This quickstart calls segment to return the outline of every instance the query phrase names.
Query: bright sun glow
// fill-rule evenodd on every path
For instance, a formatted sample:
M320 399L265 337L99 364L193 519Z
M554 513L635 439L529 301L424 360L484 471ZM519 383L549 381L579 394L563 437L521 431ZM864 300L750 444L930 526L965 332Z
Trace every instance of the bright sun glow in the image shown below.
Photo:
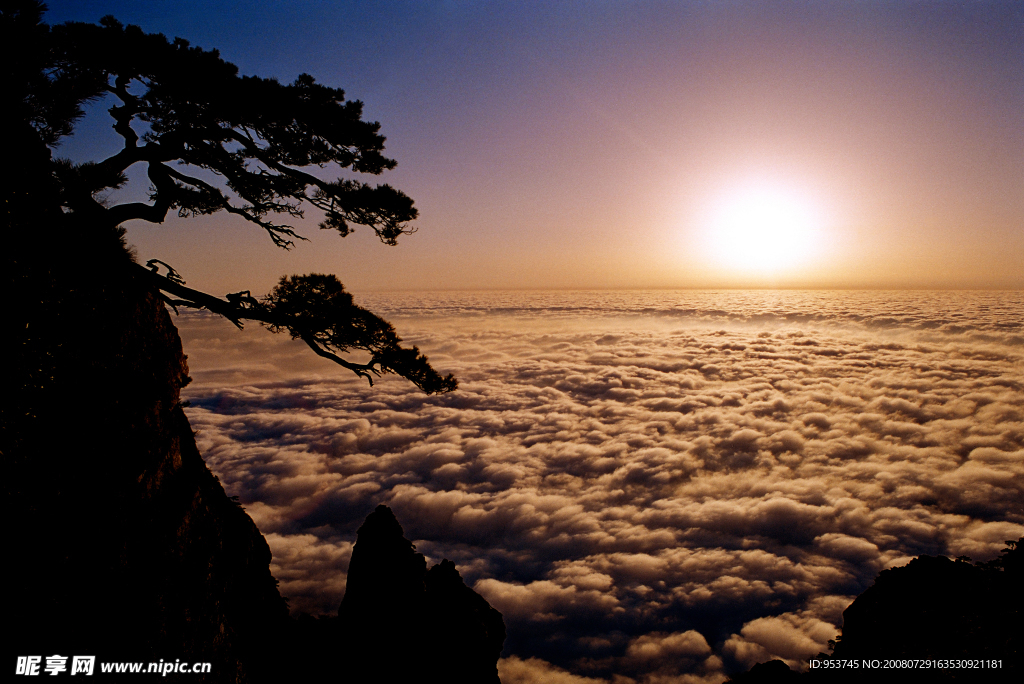
M779 275L807 263L816 250L820 220L809 202L792 193L778 188L760 187L748 187L723 197L713 209L706 225L708 246L719 264L731 270L755 275Z

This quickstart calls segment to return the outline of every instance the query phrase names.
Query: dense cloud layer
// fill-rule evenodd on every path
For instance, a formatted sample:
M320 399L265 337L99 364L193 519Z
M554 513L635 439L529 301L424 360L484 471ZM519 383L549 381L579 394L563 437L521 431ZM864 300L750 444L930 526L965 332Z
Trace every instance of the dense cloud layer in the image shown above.
M229 324L201 316L178 318L192 370L189 414L207 460L232 495L238 495L272 545L275 573L295 609L332 613L340 602L355 529L378 502L390 505L419 549L431 559L452 558L469 584L504 614L508 631L502 681L721 682L725 673L776 656L798 665L833 639L844 608L884 569L920 554L966 555L985 560L1024 531L1024 298L1018 293L934 293L516 294L379 296L369 303L462 384L457 394L428 398L403 381L386 378L370 388L293 343L260 330L235 333Z

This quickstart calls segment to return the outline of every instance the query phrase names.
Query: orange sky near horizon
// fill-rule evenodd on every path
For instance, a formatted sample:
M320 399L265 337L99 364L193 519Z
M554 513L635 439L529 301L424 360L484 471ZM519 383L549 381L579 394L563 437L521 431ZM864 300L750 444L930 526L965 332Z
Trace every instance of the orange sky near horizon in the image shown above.
M365 102L367 118L379 120L398 168L380 178L413 196L421 212L417 231L392 248L378 244L366 228L343 240L317 230L313 213L296 227L311 240L284 254L251 226L227 216L128 227L141 260L159 258L172 264L194 285L211 291L268 290L283 273L335 272L352 291L409 289L634 288L1024 288L1024 3L838 5L815 3L569 3L556 9L539 3L525 13L508 4L384 5L379 13L316 6L303 34L278 2L252 5L249 33L233 30L238 21L216 12L201 25L180 9L142 10L129 3L52 3L47 21L94 20L105 14L214 49L246 72L290 80L303 70ZM90 142L71 141L57 154L88 155ZM264 25L280 28L266 37L256 30Z

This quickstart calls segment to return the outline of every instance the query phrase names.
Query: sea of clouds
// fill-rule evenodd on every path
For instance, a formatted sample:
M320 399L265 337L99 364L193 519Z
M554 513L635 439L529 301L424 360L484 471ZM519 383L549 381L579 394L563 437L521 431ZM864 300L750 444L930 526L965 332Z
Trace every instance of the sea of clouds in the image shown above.
M1024 298L1022 292L729 292L423 293L362 296L359 302L392 322L406 341L420 346L437 369L457 375L461 388L448 396L425 396L404 380L385 377L371 387L295 342L253 326L242 332L208 314L177 317L194 381L184 392L201 451L231 496L236 494L271 543L274 573L294 610L333 614L341 601L356 529L378 503L388 504L429 562L452 559L468 583L503 614L509 635L499 668L503 682L716 682L756 662L779 657L800 668L835 637L845 608L882 571L923 553L990 559L1024 532Z

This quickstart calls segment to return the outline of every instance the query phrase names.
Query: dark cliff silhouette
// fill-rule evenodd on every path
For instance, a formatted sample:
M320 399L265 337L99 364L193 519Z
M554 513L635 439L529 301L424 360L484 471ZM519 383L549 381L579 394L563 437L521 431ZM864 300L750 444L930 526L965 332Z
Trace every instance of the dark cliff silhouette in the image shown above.
M131 276L131 260L114 231L101 240L86 228L61 234L45 254L24 244L4 275L15 305L7 311L17 353L4 394L13 400L4 408L5 494L16 517L9 536L14 572L8 581L18 628L10 647L18 654L96 655L110 659L155 660L166 657L216 662L214 681L246 681L256 672L269 672L271 647L287 623L287 610L269 570L270 549L250 518L228 497L199 454L178 394L189 378L178 335L158 294Z
M913 560L906 566L882 571L872 586L859 596L844 612L842 634L833 651L834 658L994 659L1003 661L1000 669L982 672L960 669L920 674L930 681L973 681L981 676L991 681L1021 677L1022 660L1024 585L1024 545L1020 542L1009 542L1001 557L989 563L972 564L968 559L923 556Z
M17 629L6 647L9 655L97 655L102 660L157 661L162 658L213 662L210 676L180 675L192 682L399 681L436 671L452 682L497 682L496 663L505 634L500 614L466 586L449 560L428 570L388 508L377 509L360 530L341 618L291 620L269 569L270 550L245 510L231 500L203 462L180 402L180 390L189 380L179 337L160 296L129 267L134 265L117 231L98 241L95 234L68 232L44 254L26 244L7 264L5 285L13 303L6 318L17 355L4 383L9 401L3 409L4 492L15 518L9 537L9 613Z
M932 669L868 670L861 667L851 670L817 668L798 676L779 661L761 664L730 680L738 683L785 682L805 679L852 682L888 677L902 681L952 682L969 681L1003 682L1020 681L1024 664L1021 660L1024 629L1022 610L1024 603L1024 539L1009 542L999 558L986 563L970 563L970 559L922 556L901 567L888 569L844 611L842 633L837 639L831 655L821 654L817 657L859 661L897 659L997 661L1000 667L983 669L959 667Z
M792 670L782 660L772 660L762 663L755 664L749 671L733 676L728 682L734 684L786 684L803 681L801 674Z
M17 107L18 97L3 111L8 157L19 165L3 186L3 325L11 356L3 375L4 402L0 408L0 447L4 461L4 494L12 518L7 537L7 618L13 629L4 646L9 655L96 655L102 658L157 661L166 657L215 662L215 672L207 681L250 681L255 673L272 671L268 646L287 622L287 610L269 570L270 550L249 517L224 492L199 455L178 394L189 379L180 341L159 294L132 274L137 267L124 245L122 229L62 212L49 149ZM5 64L11 87L19 85L19 69L33 61L20 54Z
M242 79L216 55L118 24L45 26L39 2L3 0L0 10L5 105L0 111L8 173L1 184L3 327L8 353L0 405L0 450L5 468L3 486L10 518L5 553L8 635L4 648L8 667L16 656L95 655L99 660L212 662L212 673L166 677L191 682L346 681L347 648L335 620L292 619L269 570L270 548L246 512L226 494L199 454L179 394L190 379L180 340L166 308L167 293L233 318L253 318L302 338L316 352L368 349L375 355L372 368L337 362L361 375L396 371L427 391L454 390L454 380L435 373L416 349L401 348L389 324L354 306L332 276L287 278L267 300L212 298L138 265L126 245L120 221L177 207L187 213L209 213L212 189L198 195L160 175L180 172L174 152L193 151L204 126L191 130L172 113L220 90L187 91L196 77L220 74L229 83L278 89L276 82ZM122 102L110 110L125 148L96 166L52 159L51 150L83 114L82 106L107 91ZM356 184L330 189L337 197L352 196L330 225L344 235L346 220L383 229L382 240L393 242L414 215L409 199L390 189L368 190ZM330 137L349 124L363 134L351 147L371 161L370 174L394 164L379 155L383 141L374 124L359 122L359 103L340 104L341 91L322 88L307 77L290 87L302 97L313 93L329 114L344 108L338 127L315 112L308 117ZM116 165L147 160L158 189L154 205L108 205L102 191L123 184ZM142 98L127 86L144 75L150 84L168 81ZM151 132L142 138L129 125L140 114ZM182 60L198 60L215 69L181 69ZM295 236L287 226L264 226L274 235ZM417 649L421 632L405 630Z
M350 651L351 675L358 681L408 682L427 674L433 679L454 684L499 684L496 664L506 636L502 615L465 584L451 561L445 560L427 570L425 559L403 535L403 530L390 509L381 504L360 527L350 564L345 595L339 610L340 630L343 642Z

